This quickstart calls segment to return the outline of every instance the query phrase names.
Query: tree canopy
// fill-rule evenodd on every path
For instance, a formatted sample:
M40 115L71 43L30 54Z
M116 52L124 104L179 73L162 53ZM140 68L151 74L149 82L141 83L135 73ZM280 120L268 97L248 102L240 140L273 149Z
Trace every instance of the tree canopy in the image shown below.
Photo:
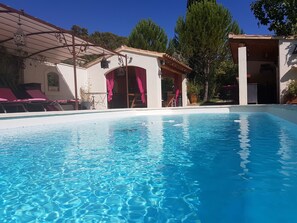
M255 0L251 5L251 9L256 17L259 21L259 25L267 25L270 31L274 31L276 35L283 35L285 36L297 34L297 0L281 0L283 1L275 0Z
M77 25L73 25L71 29L73 33L77 36L84 38L88 38L89 37L88 30L85 28L81 27Z
M120 47L120 46L128 44L127 43L127 38L125 37L119 36L109 32L99 32L97 31L91 34L89 34L88 29L81 27L77 25L73 25L71 29L76 36L83 38L92 42L98 45L107 49L113 50ZM82 58L86 61L84 62L87 63L99 57L97 56L99 55L87 55ZM65 60L67 61L63 61L66 63L72 64L72 60Z
M209 1L207 2L212 2L216 3L216 0L187 0L187 8L189 8L193 3L200 2L204 2Z
M185 19L180 17L176 24L175 33L176 31L175 43L177 44L176 48L184 57L188 58L189 64L193 70L192 78L202 83L204 87L204 95L203 100L206 101L209 99L209 83L215 78L215 69L219 66L220 62L224 60L229 56L228 43L228 35L230 32L239 33L240 31L238 24L234 22L229 11L222 6L214 1L197 1L190 6L186 14Z
M155 51L161 52L165 52L167 46L168 38L164 30L159 26L155 24L152 20L148 19L149 20L143 20L139 21L139 22L132 31L128 38L128 46L129 46L141 49Z
M109 32L101 32L97 31L91 34L89 34L87 29L79 26L77 25L73 25L71 29L74 33L74 34L78 36L89 40L94 43L99 45L105 48L113 50L121 46L122 45L126 45L127 43L127 38L125 37L119 36Z
M112 33L108 32L101 32L95 31L97 32L92 33L89 37L91 41L105 48L114 50L114 49L118 48L123 45L126 45L127 43L127 38L125 37L118 36Z

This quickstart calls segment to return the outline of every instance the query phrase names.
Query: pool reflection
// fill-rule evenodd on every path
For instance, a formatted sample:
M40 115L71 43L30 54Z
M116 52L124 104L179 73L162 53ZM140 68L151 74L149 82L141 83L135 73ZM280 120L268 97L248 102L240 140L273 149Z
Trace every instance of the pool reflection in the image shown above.
M251 147L249 143L250 143L249 134L249 126L248 115L240 115L239 120L235 120L239 123L239 136L238 134L240 149L238 152L239 155L241 160L240 162L240 166L242 169L242 173L240 173L241 176L245 176L248 172L249 171L247 165L250 161L249 162L250 151L250 147Z

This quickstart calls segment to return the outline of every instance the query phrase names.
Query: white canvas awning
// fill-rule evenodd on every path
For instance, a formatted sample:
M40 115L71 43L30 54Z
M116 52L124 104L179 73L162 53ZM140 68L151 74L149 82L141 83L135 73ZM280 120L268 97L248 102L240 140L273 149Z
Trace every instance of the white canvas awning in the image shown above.
M14 55L20 56L24 58L41 59L54 63L59 63L73 58L73 49L75 49L76 58L79 60L83 60L83 56L88 55L113 55L119 53L106 49L81 38L74 36L71 31L65 30L27 14L25 12L14 9L0 3L0 46L5 47L8 52ZM14 37L15 34L20 27L25 35L26 44L20 47L16 45Z

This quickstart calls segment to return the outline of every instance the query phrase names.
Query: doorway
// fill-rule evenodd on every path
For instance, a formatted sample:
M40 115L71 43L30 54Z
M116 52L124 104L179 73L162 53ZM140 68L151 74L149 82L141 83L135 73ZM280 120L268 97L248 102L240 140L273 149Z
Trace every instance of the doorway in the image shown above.
M146 76L146 70L142 68L133 66L128 66L128 74L126 74L125 68L121 67L114 70L106 74L107 87L108 93L108 108L112 109L119 108L132 108L147 107L147 98L146 93L147 95Z
M182 85L181 80L183 79L178 75L176 74L162 73L162 80L161 84L162 88L162 107L173 107L182 106L182 97L181 93Z

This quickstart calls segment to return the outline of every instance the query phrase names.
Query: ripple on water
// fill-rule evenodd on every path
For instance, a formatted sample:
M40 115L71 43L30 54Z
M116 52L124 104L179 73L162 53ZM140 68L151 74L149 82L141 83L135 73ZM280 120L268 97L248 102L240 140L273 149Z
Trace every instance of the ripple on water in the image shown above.
M265 215L270 222L275 222L269 213L278 213L282 222L293 222L296 206L297 176L296 172L297 140L289 135L296 128L291 128L282 122L276 124L258 114L256 118L240 114L200 116L193 115L162 117L153 116L127 119L122 119L119 123L99 121L97 125L83 124L79 126L74 123L68 126L57 126L50 129L39 128L15 135L9 132L0 134L0 139L11 139L11 144L4 140L0 140L0 145L5 147L0 153L0 222L139 222L230 222L230 215L236 223L247 217Z

